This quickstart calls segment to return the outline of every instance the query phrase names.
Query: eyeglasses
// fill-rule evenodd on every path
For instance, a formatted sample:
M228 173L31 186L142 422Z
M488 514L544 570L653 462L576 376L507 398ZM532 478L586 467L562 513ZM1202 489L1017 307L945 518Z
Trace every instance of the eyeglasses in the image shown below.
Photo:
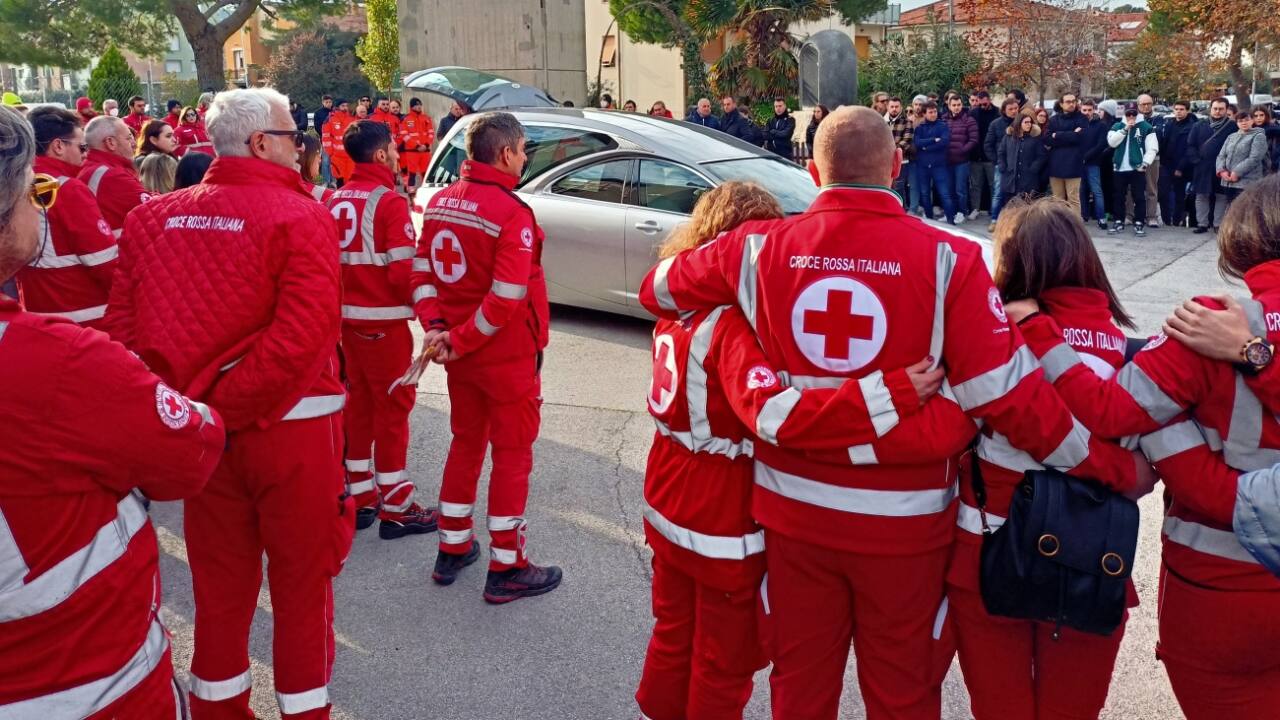
M54 177L40 172L34 175L29 194L30 203L38 209L47 211L54 205L60 185Z
M65 138L58 138L58 140L66 144L71 145L78 148L79 152L83 154L87 153L89 147L87 143L80 143L77 145L72 143L69 139Z
M257 132L267 135L286 137L292 137L295 147L300 148L304 146L304 140L305 132L296 130L261 130ZM248 146L251 142L251 137L244 142Z

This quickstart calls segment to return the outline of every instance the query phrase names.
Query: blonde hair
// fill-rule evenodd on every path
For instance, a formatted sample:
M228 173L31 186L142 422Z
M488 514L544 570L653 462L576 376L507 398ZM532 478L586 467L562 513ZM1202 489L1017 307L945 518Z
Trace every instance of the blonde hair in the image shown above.
M174 189L176 173L178 162L175 158L165 153L156 152L145 156L140 165L139 176L142 184L148 192L155 194L161 194L169 192Z
M659 250L659 258L668 258L712 240L720 234L750 220L782 218L784 213L777 200L763 187L751 182L729 181L701 195L695 206L690 221L676 228Z

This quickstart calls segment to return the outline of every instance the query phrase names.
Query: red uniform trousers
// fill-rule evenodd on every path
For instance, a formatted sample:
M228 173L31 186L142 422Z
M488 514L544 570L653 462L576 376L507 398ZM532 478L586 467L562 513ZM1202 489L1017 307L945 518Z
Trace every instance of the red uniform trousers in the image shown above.
M248 642L262 579L262 555L265 549L273 619L273 669L278 700L283 718L329 718L328 684L334 660L332 578L338 575L354 535L354 504L345 496L341 469L342 419L338 413L320 418L281 422L264 429L252 429L232 434L226 454L203 493L186 501L184 519L195 597L195 645L191 671L191 709L194 720L255 717L248 707L251 683Z
M416 387L399 386L389 394L389 389L406 371L413 360L413 338L407 321L382 326L365 327L343 324L342 345L348 389L348 403L343 412L346 437L346 464L351 494L355 497L357 507L373 506L381 494L383 518L395 519L412 505L415 485L407 481L405 471L410 430L409 421L416 397ZM379 493L374 494L374 479Z
M179 710L182 705L178 687L174 682L171 650L166 648L158 666L132 690L102 710L89 716L86 720L183 720Z
M1280 664L1275 661L1280 643L1280 593L1263 591L1219 590L1194 584L1175 575L1166 565L1162 565L1160 582L1159 637L1158 655L1164 664L1176 697L1187 720L1223 720L1239 718L1272 718L1280 716ZM1249 628L1252 632L1242 633L1239 628Z
M971 697L971 709L977 720L999 720L1017 718L1045 720L1096 720L1104 707L1116 658L1125 629L1123 624L1109 636L1094 635L1063 627L1058 640L1053 640L1054 627L1050 624L991 616L986 611L980 593L970 589L948 585L949 608L965 682Z
M488 501L488 526L490 538L490 569L496 571L526 566L524 514L533 459L532 447L540 427L541 394L536 357L532 356L515 362L476 369L446 366L448 391L451 403L450 424L453 436L444 469L440 497L440 551L465 555L474 540L472 512L486 450L492 444L492 462ZM453 365L465 364L465 358Z
M858 678L868 720L937 720L941 712L941 683L955 650L945 617L943 578L950 550L948 546L916 555L877 555L849 553L800 541L766 529L767 572L762 598L765 611L764 642L774 663L770 679L774 720L835 720L851 643L856 653L867 659L858 663Z
M343 151L330 153L330 158L331 170L334 177L344 181L350 178L355 168L355 164L351 157Z
M431 156L431 152L406 151L400 154L401 162L400 160L401 167L413 176L421 177L426 172Z
M710 586L685 573L676 565L655 554L653 561L652 604L655 622L636 699L644 716L652 720L739 720L751 695L754 672L768 665L759 642L758 627L758 587L754 585L731 592Z

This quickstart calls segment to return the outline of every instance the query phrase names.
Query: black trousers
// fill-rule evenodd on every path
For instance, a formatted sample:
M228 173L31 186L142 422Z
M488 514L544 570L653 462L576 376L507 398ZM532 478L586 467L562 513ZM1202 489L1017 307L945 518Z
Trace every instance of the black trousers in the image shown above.
M1132 193L1135 219L1146 219L1146 179L1145 172L1134 171L1122 172L1118 171L1113 174L1113 185L1114 191L1113 208L1120 209L1125 208L1126 198L1126 193ZM1118 214L1112 217L1123 219L1123 214Z
M1186 217L1186 207L1188 178L1184 176L1174 177L1175 169L1162 162L1158 182L1158 192L1160 200L1161 220L1166 225L1180 226L1184 224Z

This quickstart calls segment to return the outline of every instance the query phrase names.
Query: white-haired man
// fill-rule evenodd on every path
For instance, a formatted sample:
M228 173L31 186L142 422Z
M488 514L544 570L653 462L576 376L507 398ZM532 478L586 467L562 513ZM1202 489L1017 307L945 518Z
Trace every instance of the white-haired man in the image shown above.
M151 198L141 183L133 164L134 144L131 130L119 117L97 116L87 124L85 130L85 141L89 149L86 159L77 177L86 184L97 200L98 205L115 238L119 239L123 230L125 217L134 208Z
M262 553L266 552L274 622L274 678L281 715L286 718L328 718L328 685L333 655L331 579L339 573L354 532L354 506L343 489L341 410L346 401L336 358L340 322L338 235L333 221L323 206L304 193L295 167L300 140L285 96L267 88L220 92L208 111L208 129L218 155L199 186L156 197L127 216L122 244L128 244L106 322L112 336L136 352L171 385L217 409L226 420L230 447L204 493L186 503L184 522L195 595L195 650L190 674L193 718L251 717L248 638L261 582Z

